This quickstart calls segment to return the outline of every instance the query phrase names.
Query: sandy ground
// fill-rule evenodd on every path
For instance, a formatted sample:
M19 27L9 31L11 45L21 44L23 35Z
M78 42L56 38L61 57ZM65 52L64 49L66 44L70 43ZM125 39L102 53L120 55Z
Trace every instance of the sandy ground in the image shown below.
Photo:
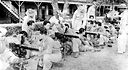
M103 48L101 52L83 52L79 53L81 54L78 58L74 58L70 56L67 56L65 61L61 61L58 65L54 65L52 69L50 70L128 70L128 54L126 53L122 55L121 54L117 54L117 46L115 45L112 46L114 47L105 47L104 50Z

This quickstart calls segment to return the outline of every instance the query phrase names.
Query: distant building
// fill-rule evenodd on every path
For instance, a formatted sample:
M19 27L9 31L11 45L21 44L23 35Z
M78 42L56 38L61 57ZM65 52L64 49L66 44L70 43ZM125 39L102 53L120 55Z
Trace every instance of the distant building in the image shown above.
M36 10L38 15L37 14L37 19L40 20L48 19L49 17L53 15L53 11L51 3L52 0L2 0L0 3L0 24L9 23L18 23L20 19L20 21L22 21L24 16L25 16L25 13L27 9L32 8ZM69 11L71 15L72 16L74 12L77 8L76 4L84 4L88 5L88 7L90 6L93 0L69 0L69 5L70 3L69 7ZM97 9L98 13L97 16L104 16L104 8L110 8L110 5L105 5L103 6L102 6ZM60 0L58 1L59 9L62 10L63 8L64 3L63 0Z

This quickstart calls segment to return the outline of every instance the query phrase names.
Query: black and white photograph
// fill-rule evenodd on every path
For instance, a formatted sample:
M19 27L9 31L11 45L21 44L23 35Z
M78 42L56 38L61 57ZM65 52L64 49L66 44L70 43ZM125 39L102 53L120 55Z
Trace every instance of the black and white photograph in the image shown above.
M0 0L0 70L128 70L128 14L128 0Z

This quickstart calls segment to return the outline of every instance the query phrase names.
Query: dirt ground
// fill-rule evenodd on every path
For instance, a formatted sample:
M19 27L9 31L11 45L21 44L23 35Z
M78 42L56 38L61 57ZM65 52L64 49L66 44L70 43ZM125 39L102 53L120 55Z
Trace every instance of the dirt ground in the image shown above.
M110 47L104 46L106 47L99 52L89 52L91 51L87 52L81 52L79 57L78 58L74 58L70 56L67 56L65 61L61 61L58 65L54 65L52 69L50 70L128 70L128 54L126 53L122 55L121 54L117 54L117 46L115 45L112 46L114 47Z

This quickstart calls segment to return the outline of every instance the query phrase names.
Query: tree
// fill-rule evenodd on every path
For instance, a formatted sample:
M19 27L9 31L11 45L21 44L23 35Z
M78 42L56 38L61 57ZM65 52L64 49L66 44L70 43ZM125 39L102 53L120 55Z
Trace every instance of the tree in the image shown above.
M124 3L128 2L128 0L94 0L92 1L102 2L106 4L117 4Z

